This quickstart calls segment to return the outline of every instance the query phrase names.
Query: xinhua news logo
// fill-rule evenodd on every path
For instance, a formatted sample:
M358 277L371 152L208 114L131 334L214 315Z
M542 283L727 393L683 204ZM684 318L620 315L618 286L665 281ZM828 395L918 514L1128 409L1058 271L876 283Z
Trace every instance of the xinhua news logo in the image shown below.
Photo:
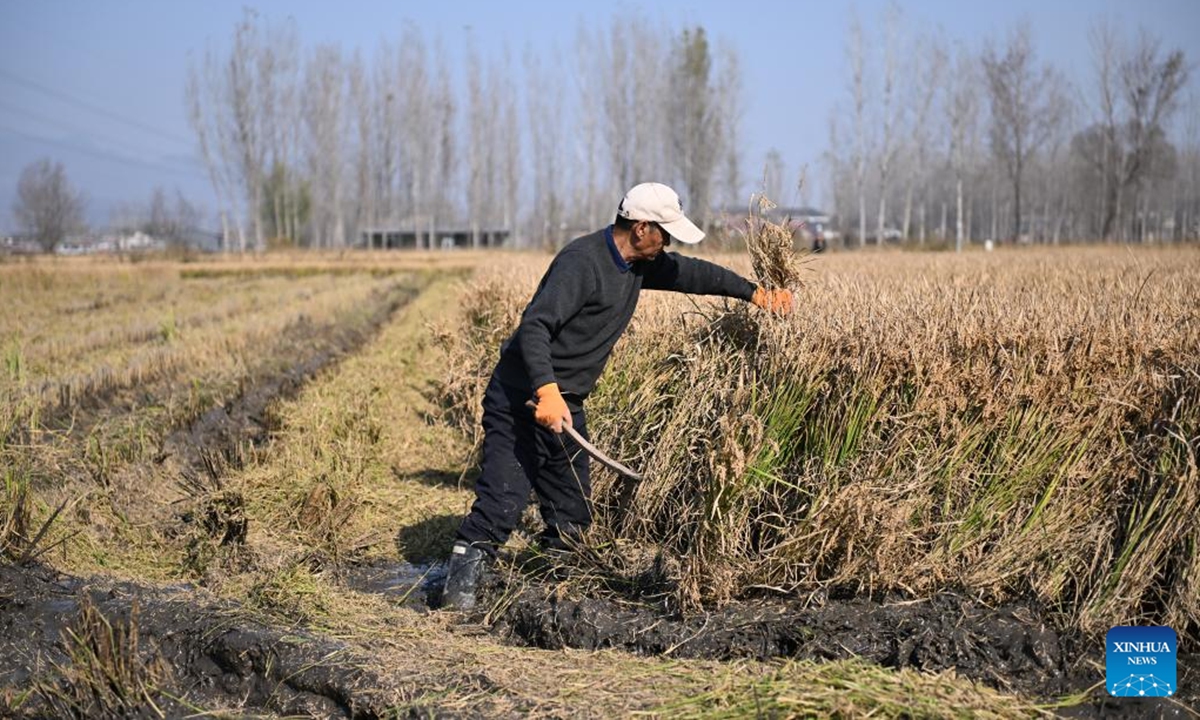
M1118 626L1111 628L1106 637L1106 683L1109 694L1115 697L1166 697L1175 695L1177 672L1177 640L1175 632L1169 627Z

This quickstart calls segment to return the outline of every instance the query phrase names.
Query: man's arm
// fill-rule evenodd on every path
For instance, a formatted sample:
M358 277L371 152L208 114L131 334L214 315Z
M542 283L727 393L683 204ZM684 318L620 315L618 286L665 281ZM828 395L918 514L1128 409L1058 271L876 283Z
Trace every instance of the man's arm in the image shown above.
M750 301L756 289L754 284L734 272L714 263L673 253L663 253L649 263L643 277L643 289L666 290L694 294L725 296Z

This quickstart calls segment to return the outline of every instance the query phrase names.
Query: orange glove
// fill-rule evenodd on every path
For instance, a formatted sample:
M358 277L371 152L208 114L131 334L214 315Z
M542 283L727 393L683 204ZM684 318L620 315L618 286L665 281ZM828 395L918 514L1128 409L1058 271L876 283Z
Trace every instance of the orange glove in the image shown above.
M755 290L752 300L753 304L765 310L779 314L787 314L793 309L794 299L792 292L786 289L767 289L759 287Z
M556 383L549 383L536 390L537 402L535 412L535 420L540 424L558 433L562 432L563 423L572 427L572 419L570 411Z

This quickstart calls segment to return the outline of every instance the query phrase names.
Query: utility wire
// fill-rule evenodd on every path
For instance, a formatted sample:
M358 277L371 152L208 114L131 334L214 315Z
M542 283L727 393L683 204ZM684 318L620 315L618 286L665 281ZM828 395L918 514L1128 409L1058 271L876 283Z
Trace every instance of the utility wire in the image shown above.
M98 158L132 167L159 172L172 173L206 181L209 177L200 170L189 170L162 165L136 159L60 140L55 140L35 135L10 126L0 125L0 130L37 142L91 155Z
M134 155L142 151L126 142L115 139L111 136L98 134L91 131L82 129L58 118L50 117L5 102L0 99L0 110L4 110L22 115L41 124L55 125L69 132L94 136L112 145L117 146L122 152ZM176 167L181 170L199 170L198 164L192 161L167 157L169 164L164 164L163 167Z
M194 145L193 141L189 140L134 119L124 116L74 96L34 81L16 75L0 66L0 77L14 84L42 93L86 110L129 125L143 131L174 142L189 146Z

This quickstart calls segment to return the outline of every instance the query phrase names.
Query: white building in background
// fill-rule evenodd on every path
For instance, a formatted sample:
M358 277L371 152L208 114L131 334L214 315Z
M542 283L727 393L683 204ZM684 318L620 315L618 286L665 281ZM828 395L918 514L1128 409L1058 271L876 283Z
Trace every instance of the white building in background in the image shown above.
M58 245L55 252L60 255L89 255L94 254L155 252L165 250L167 246L167 242L155 238L141 231L115 233L89 234L69 237Z
M4 236L0 241L0 254L11 255L25 255L38 254L42 252L42 248L36 241L26 238L10 236Z
M159 240L141 231L137 231L131 234L126 234L115 237L115 246L118 251L129 252L160 251L165 249L166 245L165 241Z

